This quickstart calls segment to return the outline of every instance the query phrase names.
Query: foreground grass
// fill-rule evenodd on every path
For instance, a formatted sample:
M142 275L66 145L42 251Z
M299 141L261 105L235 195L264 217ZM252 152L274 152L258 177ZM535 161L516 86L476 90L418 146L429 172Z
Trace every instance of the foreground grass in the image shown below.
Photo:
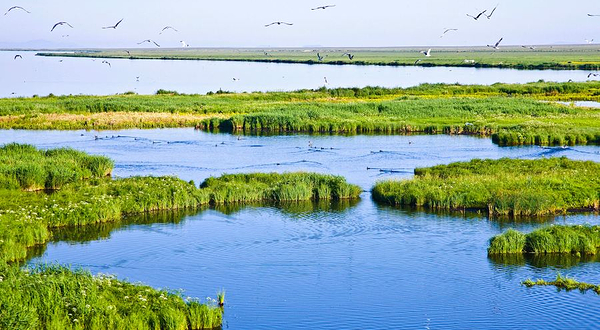
M600 285L596 285L577 281L574 279L562 275L558 272L556 279L553 281L546 281L542 279L539 279L535 281L528 279L522 282L522 284L528 287L541 286L556 286L559 290L563 289L567 291L575 290L576 289L583 293L587 292L589 290L593 290L596 294L600 294Z
M151 329L209 329L220 327L222 322L222 310L211 302L202 304L195 300L184 300L179 293L153 289L147 286L120 281L111 276L102 274L95 276L83 270L74 271L60 266L41 266L31 269L22 269L16 265L0 264L0 329L128 329L136 330Z
M595 255L600 247L600 226L580 225L576 225L566 226L550 226L537 229L527 234L511 229L490 239L488 254L492 255L497 254L518 254L522 253L549 254L555 253L564 254Z
M470 210L487 212L491 216L501 215L516 216L534 216L549 215L581 210L600 210L600 164L590 161L575 161L564 158L553 158L533 160L524 160L503 158L498 160L482 160L476 159L469 162L460 162L426 168L416 168L414 179L399 181L390 180L379 182L372 188L373 198L380 203L401 206L417 206L435 210Z
M600 69L600 59L597 53L597 47L593 45L572 46L538 46L533 49L507 46L498 51L491 51L486 47L433 47L431 57L425 57L419 52L427 49L419 48L377 48L373 49L363 48L272 49L133 49L86 50L61 53L38 53L43 56L82 57L137 59L202 60L235 61L345 65L378 65L401 66L451 66L485 68L546 69L567 69L596 70ZM354 55L353 61L342 54L349 52ZM325 58L321 61L317 60L317 53Z
M466 86L454 85L425 85L404 89L389 89L370 87L359 89L326 89L291 92L196 95L181 95L164 91L157 95L145 96L132 94L111 96L55 96L11 99L0 99L0 128L11 129L101 129L169 127L194 127L206 130L253 133L267 132L350 133L404 134L409 133L440 134L469 134L481 136L491 136L494 142L501 145L537 144L542 145L566 145L600 143L600 109L582 108L540 101L600 100L600 83L540 83L521 85Z

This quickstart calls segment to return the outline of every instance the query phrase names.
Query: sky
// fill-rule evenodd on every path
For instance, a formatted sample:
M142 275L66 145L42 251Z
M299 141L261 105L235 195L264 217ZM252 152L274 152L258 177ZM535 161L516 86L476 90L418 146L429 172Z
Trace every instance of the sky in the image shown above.
M484 46L495 42L502 36L504 45L584 44L586 39L600 43L600 17L587 17L588 13L600 15L600 0L505 0L501 1L447 0L396 1L384 0L204 0L159 1L151 0L114 0L92 1L70 0L3 0L0 9L0 48L15 47L72 47L77 48L154 47L148 44L136 45L142 40L151 39L165 47L179 47L181 39L192 47L389 47L414 46ZM483 17L476 21L466 16L487 9L489 13L497 4L497 9L490 19ZM60 26L50 33L53 24L60 21L68 21L74 28ZM274 21L285 21L295 24L291 26L263 26ZM12 6L23 6L32 14L17 10L1 15ZM115 23L123 17L123 22L114 30L101 28ZM332 9L310 11L314 7L334 4ZM439 38L446 27L459 29ZM159 34L164 26L173 26L178 32L169 30Z

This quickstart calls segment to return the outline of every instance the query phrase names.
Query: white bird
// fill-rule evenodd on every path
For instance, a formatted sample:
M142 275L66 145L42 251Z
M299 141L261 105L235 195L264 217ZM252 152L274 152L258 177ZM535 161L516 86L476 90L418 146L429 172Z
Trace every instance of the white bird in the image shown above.
M14 6L10 8L7 11L4 15L6 15L11 11L16 9L20 9L26 12L27 13L31 13L22 7L18 6Z
M449 28L445 29L445 30L440 37L441 38L443 38L445 34L451 31L458 31L458 29L456 28Z
M496 50L500 49L499 48L499 46L500 42L504 39L502 38L500 38L498 42L497 42L493 45L487 45L487 47L490 47Z
M70 27L71 28L72 28L74 27L67 22L63 21L60 22L56 22L58 23L54 24L51 30L51 32L58 26L66 25Z
M497 4L493 9L489 15L484 15L489 19L491 19L491 17L495 11L498 6Z
M329 8L337 6L335 5L324 5L326 6L321 6L314 8L310 9L314 11L315 10L323 10Z
M185 47L183 48L188 47L190 46L185 42L186 41L181 40L180 43L181 43L181 47Z
M421 59L417 59L414 63L414 65L415 65L422 61Z
M293 23L289 23L281 21L275 21L277 22L273 22L269 24L266 24L265 27L268 27L272 25L282 25L282 24L290 26L294 24Z
M525 48L527 48L531 50L535 50L537 48L533 46L527 46L523 45L520 47Z
M22 56L18 54L14 56L14 60L18 59L16 58L21 58L22 60Z
M349 53L345 53L341 56L348 56L349 60L353 60L354 56L353 54Z
M595 77L600 75L600 74L593 73L589 73L587 77L588 78L593 77L591 76Z
M600 14L589 14L588 12L587 16L592 17L600 16Z
M469 14L465 14L469 17L473 18L474 20L478 20L481 16L482 15L486 12L488 11L486 10L484 10L478 14L474 16Z
M119 24L124 20L122 19L118 21L115 25L111 26L102 27L102 29L116 29Z
M320 55L320 53L317 53L318 62L319 61L323 61L326 56L327 58L327 55L323 56Z
M108 64L110 68L111 67L112 67L110 62L109 62L105 60L103 60L102 63L104 64Z
M161 34L166 30L171 29L175 31L176 32L178 32L178 30L170 26L165 26L161 31L159 34Z
M585 39L586 43L588 44L592 44L594 41L594 39L588 40L589 39Z
M159 47L161 46L154 41L149 39L147 39L142 41L136 44L139 44L137 45L148 42L149 43L153 43L158 47Z
M427 57L430 57L431 56L430 51L431 53L431 48L426 51L421 51L419 52L423 54Z

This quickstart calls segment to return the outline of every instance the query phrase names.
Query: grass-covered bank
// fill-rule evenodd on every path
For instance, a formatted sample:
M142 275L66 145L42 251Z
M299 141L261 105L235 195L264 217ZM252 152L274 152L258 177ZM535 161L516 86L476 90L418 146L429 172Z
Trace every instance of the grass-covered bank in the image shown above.
M303 90L295 92L254 93L198 95L183 95L163 91L157 95L73 96L0 99L0 128L11 129L103 129L169 127L196 127L201 129L231 132L259 133L263 132L278 133L292 132L361 134L365 133L388 134L468 134L480 136L492 136L493 141L501 145L519 145L523 144L556 145L590 144L600 142L600 109L582 108L540 101L558 100L565 101L583 100L600 101L600 83L548 83L541 82L522 85L496 84L491 86L427 85L404 89L366 88Z
M59 266L39 266L33 269L0 263L0 329L96 329L100 330L111 329L119 330L170 329L186 330L191 329L210 329L219 328L222 323L222 311L214 302L183 299L180 293L154 289L150 287L118 280L111 276L101 274L94 276L88 272L80 270L73 270Z
M487 47L433 47L431 57L424 57L420 52L428 49L411 47L389 48L300 48L291 49L277 48L215 49L206 48L166 49L98 49L67 52L37 53L42 56L79 57L136 59L181 60L245 61L250 62L318 64L341 65L422 66L426 67L443 66L485 68L542 69L600 70L600 58L598 57L596 45L536 46L532 48L505 45L498 51L492 51ZM344 53L352 53L354 57L351 61ZM318 60L317 53L322 56L322 60Z
M569 254L592 255L597 254L600 247L600 226L582 225L557 225L537 229L527 234L511 229L490 239L488 251L489 255L500 254L519 254L523 253L544 254Z
M498 160L482 160L476 159L469 162L460 162L426 168L416 168L414 179L397 181L391 180L378 182L372 189L373 197L377 202L397 206L420 206L433 210L470 210L484 212L491 216L503 215L510 216L534 216L562 214L572 211L600 211L600 164L590 161L575 161L564 158L553 158L533 160L524 160L503 158Z
M541 279L535 281L528 279L521 283L527 287L542 286L555 286L559 290L563 289L567 291L575 290L579 290L580 292L584 293L590 290L594 291L596 294L600 294L600 285L596 285L588 283L578 281L572 278L566 276L562 276L559 272L554 281L548 281Z

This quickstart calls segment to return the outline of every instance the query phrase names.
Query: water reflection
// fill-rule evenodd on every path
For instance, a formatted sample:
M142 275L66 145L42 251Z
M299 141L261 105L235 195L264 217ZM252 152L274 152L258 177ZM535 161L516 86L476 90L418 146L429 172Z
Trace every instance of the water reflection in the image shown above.
M544 269L550 267L561 269L568 269L584 263L600 262L600 255L582 255L578 256L574 254L535 254L527 253L525 254L508 254L490 255L488 256L489 260L498 266L525 266L527 265L536 268Z

